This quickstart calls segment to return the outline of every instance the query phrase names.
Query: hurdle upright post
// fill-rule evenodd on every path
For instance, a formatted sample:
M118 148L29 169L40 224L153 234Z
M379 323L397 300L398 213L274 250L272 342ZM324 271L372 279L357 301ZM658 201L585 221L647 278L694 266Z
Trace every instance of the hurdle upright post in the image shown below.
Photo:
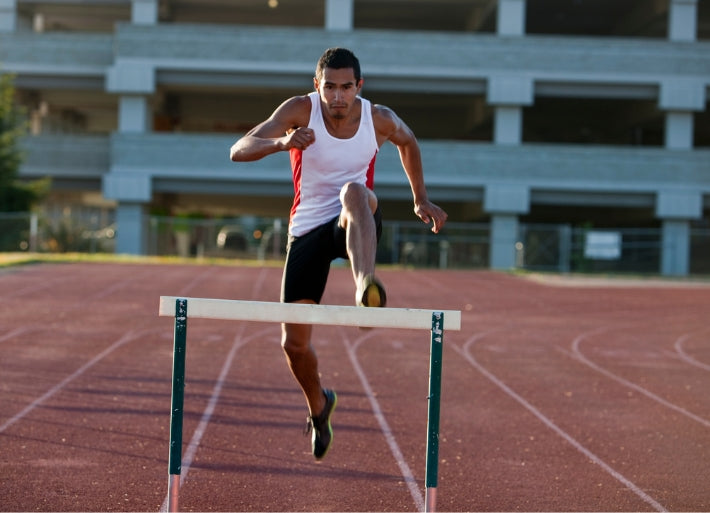
M187 320L187 300L179 297L175 302L175 311L172 387L170 426L169 478L168 483L168 512L178 512L178 504L182 456L183 411L184 399L185 371L186 342Z
M434 311L432 317L430 355L427 433L427 447L425 481L425 512L436 512L436 496L438 477L438 457L440 413L441 384L442 368L444 323L444 313Z

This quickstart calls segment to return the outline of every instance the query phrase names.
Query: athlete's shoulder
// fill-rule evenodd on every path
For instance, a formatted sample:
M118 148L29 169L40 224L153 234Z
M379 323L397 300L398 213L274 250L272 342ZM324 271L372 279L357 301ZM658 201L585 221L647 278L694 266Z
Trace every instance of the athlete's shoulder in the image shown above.
M395 132L399 127L401 123L400 119L394 111L388 107L380 104L373 104L371 106L372 118L374 127L378 134L382 134L386 137Z
M283 108L295 111L301 110L305 110L310 111L311 105L311 98L307 94L305 95L293 96L284 101L279 108Z
M273 117L283 120L288 120L290 126L307 126L310 118L311 106L311 100L308 95L292 96L284 101L276 110L272 116Z

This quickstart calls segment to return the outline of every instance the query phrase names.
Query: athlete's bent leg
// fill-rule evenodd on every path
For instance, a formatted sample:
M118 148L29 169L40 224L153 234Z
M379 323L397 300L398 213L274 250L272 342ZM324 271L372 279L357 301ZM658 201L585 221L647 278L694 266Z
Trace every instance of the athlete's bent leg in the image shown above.
M376 224L373 215L377 208L378 203L374 192L362 185L350 182L343 186L340 193L340 199L342 206L339 225L346 230L346 248L351 264L353 275L356 285L356 301L361 302L365 288L374 274L377 242Z

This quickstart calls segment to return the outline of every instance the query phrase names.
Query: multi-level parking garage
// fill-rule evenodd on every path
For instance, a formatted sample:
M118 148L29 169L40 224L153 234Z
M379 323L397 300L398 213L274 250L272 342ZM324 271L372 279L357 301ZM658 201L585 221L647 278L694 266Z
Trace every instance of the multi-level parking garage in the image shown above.
M18 95L30 114L31 134L26 140L27 156L22 172L23 177L52 176L54 189L48 203L72 205L93 204L115 211L118 227L118 252L145 253L150 212L200 212L208 216L285 216L293 194L286 154L239 166L228 161L228 149L237 136L267 116L285 97L310 91L315 61L327 46L348 46L361 58L365 80L364 95L397 111L417 133L422 147L430 197L447 208L453 223L481 223L487 227L486 264L498 269L521 265L520 247L550 246L562 252L565 240L576 228L653 230L657 255L656 270L666 274L705 273L710 251L700 235L710 227L710 2L703 0L73 0L0 0L0 70L14 73ZM412 220L408 188L393 148L384 146L377 163L376 188L389 220ZM547 242L540 240L539 226L552 227Z

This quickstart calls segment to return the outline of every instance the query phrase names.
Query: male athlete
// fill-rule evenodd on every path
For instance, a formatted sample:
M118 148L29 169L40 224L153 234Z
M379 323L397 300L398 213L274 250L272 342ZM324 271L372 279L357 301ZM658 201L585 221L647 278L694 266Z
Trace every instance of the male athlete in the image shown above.
M269 118L257 125L231 147L231 161L254 161L280 151L290 151L295 194L289 222L289 238L281 292L281 302L317 304L321 301L332 260L343 257L350 260L356 288L355 302L358 306L385 307L386 295L383 285L374 275L376 248L381 231L382 220L377 198L373 192L375 158L383 142L389 141L396 145L413 194L414 212L438 234L448 216L441 208L429 201L424 183L420 150L413 132L392 110L380 105L374 105L359 96L363 83L359 62L351 51L341 48L330 48L319 59L314 80L315 91L307 95L292 97L281 104ZM330 419L337 402L335 391L321 388L316 355L311 343L312 325L284 324L282 328L282 344L290 369L303 391L309 408L308 429L312 431L312 451L316 459L323 459L333 441Z

